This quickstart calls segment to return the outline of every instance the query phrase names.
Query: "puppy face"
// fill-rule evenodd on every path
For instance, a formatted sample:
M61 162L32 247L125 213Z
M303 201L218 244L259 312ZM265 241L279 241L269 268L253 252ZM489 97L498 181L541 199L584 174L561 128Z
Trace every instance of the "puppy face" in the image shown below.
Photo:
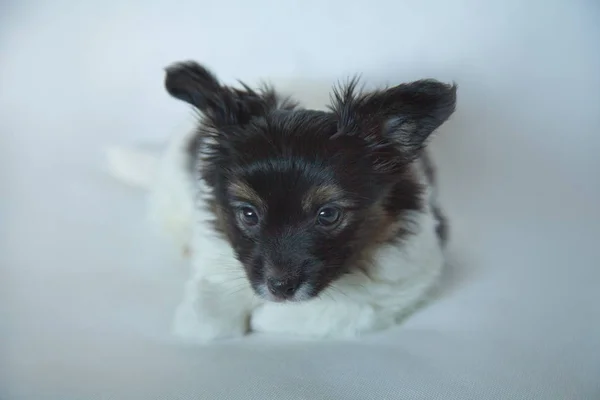
M208 70L193 62L177 63L167 69L166 88L175 97L193 105L204 115L198 131L198 149L203 148L200 174L213 190L213 203L218 226L227 237L245 269L249 282L259 296L272 301L303 301L318 295L342 275L365 267L363 262L374 249L405 231L401 216L409 210L420 210L422 185L412 173L411 162L418 158L427 138L454 110L456 88L433 81L422 81L368 94L355 94L355 81L335 90L329 112L302 109L288 99L283 99L267 87L258 93L245 86L243 90L222 86Z
M342 274L348 272L362 252L376 240L381 231L388 231L395 217L385 209L384 203L391 183L375 172L365 155L366 147L361 139L348 136L331 139L337 130L336 118L325 113L309 111L278 112L244 126L238 134L231 134L230 153L216 186L215 196L222 213L229 238L246 270L249 279L257 293L268 299L304 300L313 297ZM418 201L416 195L409 206L416 209ZM417 195L418 187L410 187L411 194Z

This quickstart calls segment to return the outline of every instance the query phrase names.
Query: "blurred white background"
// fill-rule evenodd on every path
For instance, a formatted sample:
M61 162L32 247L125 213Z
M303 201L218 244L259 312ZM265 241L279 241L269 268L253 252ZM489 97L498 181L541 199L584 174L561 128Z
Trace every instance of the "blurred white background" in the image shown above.
M215 1L18 1L0 3L0 399L152 399L200 398L293 399L438 398L585 399L600 398L600 265L597 254L600 226L600 4L593 0L415 1L393 0ZM208 64L224 81L267 79L299 90L308 101L323 97L333 82L359 72L368 84L393 84L426 76L459 83L459 110L433 143L445 203L453 224L452 264L445 278L443 296L397 329L365 339L361 344L302 343L254 337L204 348L185 348L171 342L166 331L186 273L184 265L143 225L143 194L112 181L103 170L102 150L109 145L163 140L192 121L189 108L167 96L162 87L163 68L171 62L191 58Z

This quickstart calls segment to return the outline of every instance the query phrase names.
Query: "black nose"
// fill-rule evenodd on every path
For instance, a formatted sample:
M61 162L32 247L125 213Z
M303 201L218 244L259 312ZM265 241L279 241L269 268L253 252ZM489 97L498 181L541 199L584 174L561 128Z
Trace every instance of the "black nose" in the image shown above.
M290 278L280 279L269 278L267 281L267 285L270 292L274 295L278 297L285 298L289 298L293 296L299 287L300 281L297 279Z

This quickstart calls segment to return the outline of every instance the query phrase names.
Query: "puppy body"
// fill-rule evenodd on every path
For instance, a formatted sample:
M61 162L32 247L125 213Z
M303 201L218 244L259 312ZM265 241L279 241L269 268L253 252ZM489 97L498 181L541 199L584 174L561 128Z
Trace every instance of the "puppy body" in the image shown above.
M242 335L251 331L319 337L349 338L392 326L423 300L438 278L444 262L443 248L446 237L446 224L435 197L435 184L431 162L424 153L425 139L454 112L455 88L428 80L360 97L353 93L354 83L337 92L330 112L306 111L272 91L255 92L244 85L244 91L221 86L213 75L196 63L181 63L167 70L167 90L175 97L192 104L202 113L198 129L173 137L158 166L150 192L149 215L191 259L192 271L173 322L173 333L183 339L201 342Z
M434 191L425 172L426 164L421 158L412 165L421 182L429 188L423 195L428 200L422 211L406 216L417 230L400 245L396 243L386 244L377 249L372 259L362 261L370 264L369 276L361 273L344 275L320 296L305 302L276 303L264 301L255 295L229 243L214 232L211 221L215 217L204 205L205 198L210 198L210 190L203 181L194 179L188 169L190 155L188 150L197 133L193 131L174 137L165 153L153 188L150 193L150 218L173 237L178 248L190 250L191 264L190 278L185 286L183 298L175 313L172 329L173 334L186 341L199 342L245 335L249 329L257 332L276 333L314 337L352 338L362 334L390 327L412 310L424 297L437 280L444 263L443 250L435 230L439 223L432 208L435 204Z

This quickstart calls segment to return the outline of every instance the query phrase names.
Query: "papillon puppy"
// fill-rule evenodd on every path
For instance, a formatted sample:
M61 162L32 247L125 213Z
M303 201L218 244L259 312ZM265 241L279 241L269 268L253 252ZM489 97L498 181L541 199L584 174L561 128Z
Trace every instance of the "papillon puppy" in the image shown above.
M267 86L255 90L242 82L237 88L222 84L211 71L194 61L183 61L166 67L165 88L170 95L192 106L198 113L197 128L173 137L157 163L140 153L121 150L112 151L110 164L116 176L150 187L149 214L190 258L192 271L173 321L173 333L183 339L201 342L243 335L251 331L313 337L350 338L393 326L425 299L438 278L444 264L443 249L448 237L448 224L436 199L434 168L425 150L432 133L455 112L457 86L426 79L368 92L358 91L356 78L333 88L329 105L321 110L303 108L299 103Z

